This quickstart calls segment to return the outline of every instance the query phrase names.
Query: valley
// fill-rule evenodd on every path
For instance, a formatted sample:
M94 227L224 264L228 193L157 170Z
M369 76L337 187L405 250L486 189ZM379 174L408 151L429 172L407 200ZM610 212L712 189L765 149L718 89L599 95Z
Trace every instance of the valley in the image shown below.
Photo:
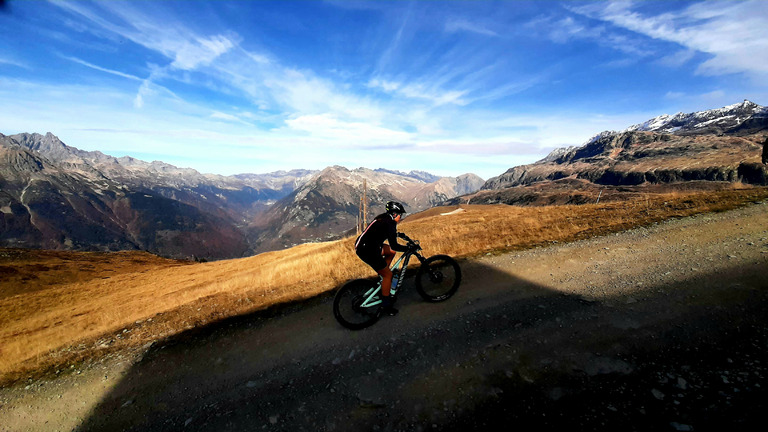
M190 168L179 168L159 161L147 162L126 156L117 158L95 151L83 151L67 145L50 133L45 135L24 133L11 136L0 135L0 245L12 247L91 251L139 250L170 258L208 260L242 257L306 243L340 238L354 230L361 198L367 193L371 217L389 200L402 201L412 213L423 210L455 196L476 191L484 181L472 173L450 178L422 172L403 172L379 169L332 167L320 171L300 169L262 174L243 174L228 176L200 173ZM364 180L371 186L363 191Z
M390 200L402 202L411 214L439 205L478 204L552 205L631 199L631 194L656 193L678 189L703 191L728 188L735 184L768 186L768 174L760 159L768 128L768 108L746 101L702 112L659 116L621 131L603 131L580 146L556 149L539 162L515 167L486 181L471 173L442 178L425 172L331 166L321 170L300 169L263 174L213 175L156 161L146 162L127 156L116 158L97 151L83 151L62 142L53 133L0 135L0 246L89 251L141 250L169 258L206 261L249 256L312 242L340 239L354 232L364 196L368 209L362 220L369 220Z

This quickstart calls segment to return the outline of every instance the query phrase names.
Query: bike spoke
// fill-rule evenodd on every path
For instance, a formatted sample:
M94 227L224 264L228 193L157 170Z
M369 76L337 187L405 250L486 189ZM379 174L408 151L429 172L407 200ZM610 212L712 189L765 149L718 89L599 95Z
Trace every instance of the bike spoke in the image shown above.
M378 317L377 313L381 302L377 295L378 287L370 281L362 280L355 280L341 288L334 299L334 314L338 321L346 327L353 329L365 328L375 322Z
M417 289L422 297L428 301L433 302L441 301L445 300L454 294L460 284L461 278L461 274L460 269L456 261L449 257L444 255L438 255L426 259L417 275Z

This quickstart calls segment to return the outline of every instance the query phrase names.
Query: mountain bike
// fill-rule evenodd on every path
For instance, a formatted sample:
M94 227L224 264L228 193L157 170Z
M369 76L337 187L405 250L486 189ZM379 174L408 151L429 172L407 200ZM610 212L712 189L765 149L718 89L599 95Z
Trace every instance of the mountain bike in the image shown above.
M426 258L420 253L422 249L418 241L411 239L403 233L398 233L398 237L404 239L408 248L392 266L393 282L390 295L395 299L402 286L411 257L416 256L421 265L416 272L415 286L417 291L423 299L429 302L440 302L446 300L455 294L461 282L461 270L457 262L448 255L436 255ZM381 316L381 277L376 281L365 279L358 279L350 281L340 288L336 294L333 303L333 310L335 318L345 327L355 330L360 329L373 325Z

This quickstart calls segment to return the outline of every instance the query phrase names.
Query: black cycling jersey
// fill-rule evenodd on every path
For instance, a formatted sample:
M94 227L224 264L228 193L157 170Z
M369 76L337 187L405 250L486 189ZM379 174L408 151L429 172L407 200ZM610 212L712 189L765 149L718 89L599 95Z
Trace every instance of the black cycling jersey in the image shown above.
M380 253L384 241L388 241L389 245L393 251L404 252L409 249L405 246L397 243L397 232L396 228L397 224L394 219L393 215L385 213L378 216L372 221L361 235L356 239L355 248L358 252L365 251L376 251Z

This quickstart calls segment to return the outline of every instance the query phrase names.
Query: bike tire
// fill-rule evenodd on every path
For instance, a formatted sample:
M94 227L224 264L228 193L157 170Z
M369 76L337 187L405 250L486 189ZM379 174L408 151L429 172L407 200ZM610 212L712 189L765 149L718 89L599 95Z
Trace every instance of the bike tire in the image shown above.
M436 255L426 259L422 264L417 273L415 283L417 291L427 302L440 302L446 300L455 294L461 282L461 270L458 263L452 258L446 255Z
M333 303L333 310L334 316L339 323L345 327L354 330L362 329L371 326L378 320L380 316L378 312L379 306L367 308L362 308L358 305L364 300L364 295L372 289L376 288L377 284L373 281L361 279L357 279L349 282L340 288L335 295Z

